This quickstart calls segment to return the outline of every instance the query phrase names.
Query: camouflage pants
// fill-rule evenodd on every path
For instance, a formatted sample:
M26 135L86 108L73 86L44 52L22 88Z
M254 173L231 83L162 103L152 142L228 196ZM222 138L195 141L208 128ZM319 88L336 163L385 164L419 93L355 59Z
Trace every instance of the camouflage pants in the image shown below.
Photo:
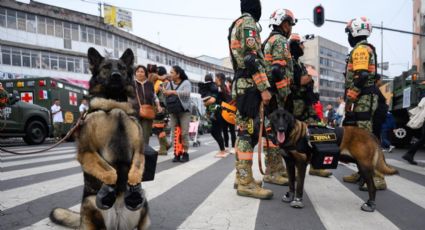
M378 105L378 95L374 94L366 94L368 95L363 95L355 102L354 103L354 107L353 111L356 113L369 113L370 115L369 119L368 120L362 119L358 119L356 123L358 127L366 129L371 132L372 132L372 119Z
M236 140L237 155L236 153L237 160L244 161L252 161L253 155L253 150L258 141L258 137L254 134L254 123L253 119L249 118L241 117L237 111L237 115L236 124L237 125L239 130L238 133L237 142Z
M316 120L317 114L315 110L314 110L313 106L310 105L310 106L305 103L303 99L294 99L293 102L293 114L296 119L307 123L315 123L318 121Z

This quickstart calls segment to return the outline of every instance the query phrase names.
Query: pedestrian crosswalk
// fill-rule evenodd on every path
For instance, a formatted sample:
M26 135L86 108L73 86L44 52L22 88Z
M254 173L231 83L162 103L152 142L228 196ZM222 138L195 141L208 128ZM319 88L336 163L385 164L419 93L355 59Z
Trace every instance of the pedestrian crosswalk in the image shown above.
M330 178L323 178L307 175L305 183L304 209L291 209L288 204L280 202L281 196L287 191L287 187L264 184L265 187L273 190L274 196L272 200L260 200L237 196L232 184L235 178L234 159L232 155L226 158L213 158L218 150L214 145L205 145L197 148L191 148L189 152L191 160L186 163L171 163L172 155L159 156L155 180L143 183L150 206L152 229L377 229L421 229L425 223L425 169L422 164L415 166L409 165L396 156L386 161L401 171L400 175L386 177L388 189L377 193L377 210L373 213L361 212L360 207L367 197L367 193L358 190L358 186L342 182L341 177L356 170L354 165L341 164ZM71 143L49 151L43 154L18 156L0 152L1 160L0 229L64 229L50 222L47 215L55 207L65 207L78 211L83 187L83 179L81 169L75 158L76 149ZM11 149L19 151L37 150L42 147L15 147ZM255 177L260 178L257 161L253 163ZM213 139L203 139L204 144Z

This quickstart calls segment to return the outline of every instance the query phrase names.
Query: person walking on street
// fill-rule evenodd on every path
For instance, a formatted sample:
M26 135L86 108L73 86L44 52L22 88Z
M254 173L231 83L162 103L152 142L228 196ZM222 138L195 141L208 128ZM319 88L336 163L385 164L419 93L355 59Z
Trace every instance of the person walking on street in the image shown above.
M88 104L88 100L85 98L84 97L81 101L81 103L79 107L80 116L82 116L87 110L88 112L89 107Z
M223 134L224 144L225 148L228 153L234 154L234 151L236 140L235 125L224 121L223 124ZM223 73L217 73L215 77L215 82L218 87L220 92L218 92L222 94L222 97L226 103L230 103L232 102L231 93L231 80L227 79ZM229 148L229 132L230 134L230 138L231 144Z
M174 135L177 124L181 127L181 131L183 146L183 155L175 155L173 162L185 162L189 161L189 156L188 152L189 150L189 125L191 117L190 106L190 100L191 84L184 70L179 66L172 66L170 73L171 80L166 86L163 90L163 94L168 98L172 97L178 100L173 100L173 104L171 104L171 101L166 99L167 104L166 105L167 109L170 114L170 123L172 138L174 141Z
M61 139L62 135L63 123L64 121L62 111L60 104L60 100L55 98L54 103L51 107L52 116L54 131L54 138L57 142L58 141Z

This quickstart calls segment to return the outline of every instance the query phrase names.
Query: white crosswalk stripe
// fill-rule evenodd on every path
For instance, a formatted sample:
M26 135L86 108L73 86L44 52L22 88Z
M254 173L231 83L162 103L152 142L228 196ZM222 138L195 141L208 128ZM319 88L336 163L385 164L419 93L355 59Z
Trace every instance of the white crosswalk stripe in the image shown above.
M382 229L399 229L404 227L399 225L400 220L396 220L384 210L379 209L372 213L367 213L360 210L360 206L364 203L365 197L359 196L343 183L333 176L326 178L315 177L307 175L305 183L305 196L312 203L304 209L310 208L318 216L317 229L374 229L378 227ZM267 205L267 202L279 202L284 207L289 206L280 202L280 197L275 196L271 201L263 201L255 199L237 196L233 186L235 171L227 158L227 167L231 167L210 191L203 191L207 194L194 206L189 215L175 225L174 229L261 229L256 225L259 217L261 220L260 205ZM171 151L165 156L158 156L158 164L169 164L155 175L155 181L142 183L148 199L156 201L177 187L183 182L191 184L190 179L199 173L221 163L219 158L213 158L218 150L210 146L207 153L201 148L193 148L188 151L195 158L186 163L167 163L174 157ZM6 157L12 161L1 162L1 167L17 167L17 169L1 173L1 181L7 183L16 182L21 178L40 175L38 177L53 174L58 171L79 167L79 163L75 159L75 155L70 153L75 151L75 147L65 147L60 149L49 151L45 156L33 158L27 157ZM62 175L55 178L50 177L40 181L26 184L19 187L12 184L9 189L1 191L0 200L0 210L6 213L23 205L29 205L37 199L49 197L57 193L66 191L83 185L82 172L76 172L71 175ZM391 202L391 196L397 196L405 199L425 210L425 186L415 177L412 181L404 175L386 176L388 190L392 192L385 202ZM65 229L52 223L46 215L25 226L21 226L22 229L40 230L45 229ZM399 160L387 159L388 164L421 176L425 175L424 166L413 166ZM254 157L253 168L255 178L260 179L257 160ZM282 223L286 223L285 214L275 210L277 215L282 216ZM24 166L37 162L43 165L28 168ZM73 203L71 209L78 211L81 205ZM284 225L276 225L270 229L285 229ZM355 165L344 165L351 170L356 170ZM303 210L290 209L290 211L297 212L302 216ZM379 192L376 197L381 203L383 198ZM62 163L51 163L53 161L62 159L66 161ZM209 183L207 177L201 183ZM191 194L178 194L176 198L182 195L189 196ZM274 193L283 191L281 187ZM193 186L202 186L202 184L193 184ZM393 204L395 210L398 204ZM156 206L151 206L151 212ZM307 216L304 221L310 221ZM166 217L160 221L167 221ZM198 153L203 155L195 157ZM208 176L214 177L216 175L212 174ZM154 146L155 150L160 146ZM288 187L282 187L286 191ZM185 204L181 204L183 209Z

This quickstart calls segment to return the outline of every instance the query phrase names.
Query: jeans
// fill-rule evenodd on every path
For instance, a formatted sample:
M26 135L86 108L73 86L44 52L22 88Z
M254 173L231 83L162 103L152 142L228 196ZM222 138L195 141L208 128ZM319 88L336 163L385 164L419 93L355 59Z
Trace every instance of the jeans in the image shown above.
M391 144L391 142L389 140L388 136L389 130L382 130L381 133L381 146L384 148L389 148Z

